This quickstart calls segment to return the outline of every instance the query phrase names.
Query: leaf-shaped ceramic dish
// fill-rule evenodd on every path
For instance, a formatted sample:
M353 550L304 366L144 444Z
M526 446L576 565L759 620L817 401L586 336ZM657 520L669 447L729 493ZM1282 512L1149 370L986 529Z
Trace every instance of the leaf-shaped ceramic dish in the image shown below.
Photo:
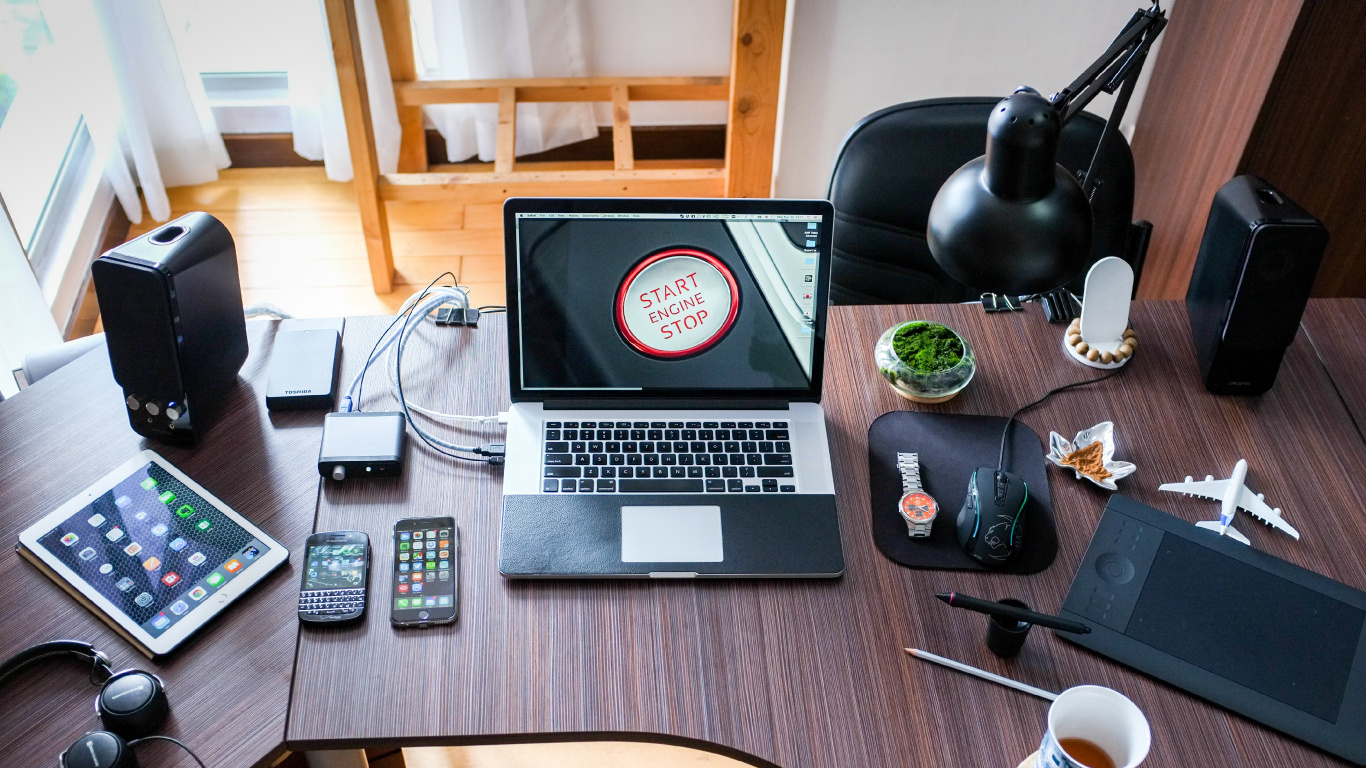
M1078 433L1073 441L1069 441L1055 432L1050 432L1048 460L1062 468L1072 470L1077 479L1085 479L1100 487L1113 491L1118 489L1115 482L1132 474L1138 468L1133 463L1113 460L1115 449L1114 427L1112 422L1106 421ZM1064 463L1064 459L1071 453L1085 448L1099 441L1102 445L1102 464L1110 476L1102 480L1083 473L1072 466Z

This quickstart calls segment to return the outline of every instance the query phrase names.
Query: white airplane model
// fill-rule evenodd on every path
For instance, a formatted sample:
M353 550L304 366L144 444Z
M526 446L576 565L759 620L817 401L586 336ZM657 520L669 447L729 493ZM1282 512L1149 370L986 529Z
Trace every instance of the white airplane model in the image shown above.
M1253 494L1244 484L1248 466L1245 460L1241 459L1236 463L1231 477L1225 480L1214 480L1212 476L1207 475L1204 481L1193 482L1191 477L1187 476L1184 482L1163 484L1158 490L1178 492L1222 502L1220 518L1216 520L1197 522L1197 526L1225 535L1244 544L1250 544L1248 539L1231 526L1236 510L1240 508L1269 525L1299 540L1299 533L1282 519L1279 508L1270 508L1263 500L1263 494Z

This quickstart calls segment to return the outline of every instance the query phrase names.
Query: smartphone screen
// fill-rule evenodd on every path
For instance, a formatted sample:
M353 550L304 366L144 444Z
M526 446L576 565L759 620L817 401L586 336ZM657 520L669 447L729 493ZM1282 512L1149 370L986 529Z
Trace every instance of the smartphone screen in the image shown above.
M453 622L458 614L457 572L458 532L451 517L411 518L399 520L394 527L394 566L393 593L391 597L391 621L396 625L417 625Z
M300 620L317 623L344 622L358 619L364 614L369 560L369 538L363 531L334 531L311 534L307 541L299 604Z

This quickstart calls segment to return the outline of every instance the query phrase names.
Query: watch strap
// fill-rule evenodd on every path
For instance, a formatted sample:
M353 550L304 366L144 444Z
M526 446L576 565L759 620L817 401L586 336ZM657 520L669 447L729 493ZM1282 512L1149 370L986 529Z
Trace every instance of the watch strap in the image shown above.
M922 491L919 466L918 453L912 452L907 453L897 452L897 459L898 468L902 477L903 495Z

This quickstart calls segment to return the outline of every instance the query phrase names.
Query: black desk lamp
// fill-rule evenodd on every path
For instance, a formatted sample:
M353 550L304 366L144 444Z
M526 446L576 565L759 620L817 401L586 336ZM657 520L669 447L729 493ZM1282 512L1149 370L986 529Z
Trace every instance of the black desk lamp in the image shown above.
M1093 174L1097 160L1122 117L1150 47L1167 23L1157 1L1147 10L1137 10L1107 51L1069 86L1046 100L1033 88L1021 87L994 108L987 127L986 154L965 164L944 183L933 202L928 219L928 245L935 260L948 274L972 288L1010 295L1042 293L1061 286L1079 274L1088 264L1091 256ZM1081 184L1055 161L1060 129L1102 91L1113 94L1120 90Z

